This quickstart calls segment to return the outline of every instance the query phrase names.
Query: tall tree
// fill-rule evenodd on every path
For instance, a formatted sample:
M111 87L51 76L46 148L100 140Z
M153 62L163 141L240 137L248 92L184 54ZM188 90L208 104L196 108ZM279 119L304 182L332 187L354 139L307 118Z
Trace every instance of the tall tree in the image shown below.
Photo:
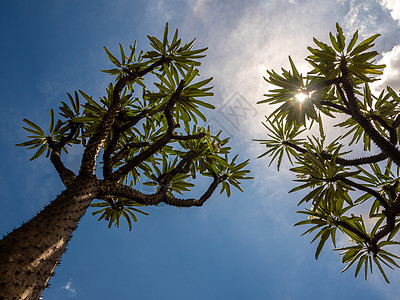
M193 49L194 41L183 44L176 30L171 41L169 37L167 23L162 40L148 35L152 51L136 51L136 42L130 47L127 56L124 47L119 43L120 59L104 48L115 68L103 71L116 77L115 83L108 86L106 95L97 101L82 91L68 94L70 104L61 101L59 116L56 120L54 111L50 110L50 127L47 133L35 123L26 119L24 129L30 133L29 141L17 145L37 149L31 160L36 159L46 152L65 186L64 191L33 218L0 240L0 299L36 299L41 295L61 257L78 223L90 205L99 208L94 214L107 221L109 226L119 226L121 218L126 220L130 230L137 213L147 214L141 207L163 203L178 207L202 206L211 196L218 187L229 196L232 186L241 190L240 181L248 178L247 161L237 163L237 155L229 158L228 139L220 139L220 133L213 135L208 128L197 126L198 120L207 121L200 108L214 108L211 104L198 99L202 97L213 96L208 85L213 78L193 82L199 73L198 67L206 49ZM67 147L80 144L84 148L80 168L77 173L65 166L61 158L61 152L67 153ZM195 179L199 175L209 177L211 182L199 199L177 197L195 186L188 178ZM154 194L145 194L134 187L143 178L148 181L143 183L154 187ZM86 101L80 105L80 96ZM100 164L101 171L95 171ZM157 81L151 84L148 80ZM93 203L94 198L100 201Z
M305 233L315 234L312 242L319 240L315 255L317 260L326 241L330 239L337 250L341 251L342 263L348 263L342 272L355 264L355 277L363 268L366 280L369 268L372 274L373 265L377 267L389 284L384 268L400 267L395 260L400 258L391 252L399 245L397 233L400 228L400 192L399 181L400 153L399 146L400 106L400 96L389 86L378 95L372 93L370 84L377 80L385 65L376 65L375 60L379 53L370 50L379 34L374 35L357 44L358 30L347 43L341 27L336 23L336 35L329 33L330 45L314 39L316 48L308 47L311 54L305 59L312 65L312 70L305 76L299 73L295 65L289 56L291 70L282 69L281 75L272 70L265 79L270 84L275 86L260 103L279 105L266 119L264 125L269 132L267 139L258 140L268 148L261 156L272 156L271 162L277 161L278 170L285 155L294 167L289 170L294 172L300 185L294 188L290 192L308 189L308 193L300 200L299 205L309 205L304 211L298 211L306 217L295 225L312 225ZM336 237L339 232L348 239L349 246L336 248Z

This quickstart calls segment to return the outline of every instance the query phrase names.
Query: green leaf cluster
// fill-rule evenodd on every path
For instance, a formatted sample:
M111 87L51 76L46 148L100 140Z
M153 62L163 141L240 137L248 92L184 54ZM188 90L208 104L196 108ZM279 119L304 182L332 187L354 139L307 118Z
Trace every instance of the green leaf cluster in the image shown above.
M376 77L367 75L380 75L385 65L376 65L374 59L379 53L375 51L367 51L375 45L374 42L381 34L376 34L357 44L358 38L358 31L355 32L346 48L346 40L341 27L337 23L336 25L337 32L335 37L332 33L329 34L331 45L321 42L314 38L314 41L318 48L307 47L312 54L307 57L307 61L315 68L308 74L322 75L327 79L332 79L340 75L341 71L341 64L345 64L348 69L350 77L355 84L374 81Z
M80 112L79 96L75 91L74 97L67 93L70 102L70 106L61 100L60 110L59 114L61 118L56 120L56 117L53 109L50 109L50 121L48 133L47 133L38 125L32 121L25 119L23 120L29 127L21 127L31 135L26 136L29 140L25 142L17 144L16 146L23 147L27 147L27 149L37 149L33 156L29 159L32 160L39 158L42 154L46 152L46 157L48 157L50 153L49 142L49 138L56 142L59 142L68 135L68 132L74 127L73 120ZM72 137L70 137L66 145L69 146L80 143L79 139L79 131L78 129ZM67 153L67 149L63 145L62 150Z
M108 228L111 228L113 224L118 228L120 223L121 216L126 220L130 231L132 230L132 221L137 222L137 218L135 213L139 213L145 215L149 214L135 207L145 206L128 199L113 197L108 201L96 202L91 204L91 207L96 207L100 208L100 209L92 213L93 217L95 215L101 214L98 220L105 219L108 223Z
M312 241L317 243L315 258L318 258L327 241L331 240L335 249L337 235L346 236L354 244L336 249L342 251L343 262L348 264L343 271L355 264L357 276L364 267L365 279L369 270L375 265L388 283L386 270L400 267L395 260L400 258L391 252L398 250L399 243L397 234L400 228L400 207L399 164L395 159L399 154L400 96L389 86L378 95L372 93L371 82L378 80L385 66L375 63L378 52L371 50L379 34L374 35L359 43L357 30L347 42L341 27L336 23L336 34L329 33L329 44L313 39L317 47L307 47L311 54L305 59L312 65L312 70L305 75L300 74L290 56L290 70L282 69L281 75L271 69L265 79L273 87L260 103L267 103L276 107L263 124L268 131L267 138L255 140L266 146L266 151L258 157L267 156L280 167L285 156L292 167L289 169L297 175L295 181L300 184L289 192L304 192L298 204L309 206L297 212L306 217L294 225L312 226L303 234L314 234ZM325 128L330 125L328 133Z
M129 172L122 174L118 182L132 187L145 179L143 185L155 186L155 193L165 193L170 196L181 195L191 190L195 185L192 181L199 175L208 177L223 176L222 190L229 196L231 185L240 190L241 180L252 178L245 175L249 173L245 168L249 161L238 162L237 156L230 160L230 149L227 145L229 138L220 138L221 132L213 136L209 128L199 126L207 122L205 110L215 108L208 99L213 95L210 84L212 78L200 79L200 60L205 57L206 48L197 49L194 47L195 39L188 43L183 43L176 29L171 39L167 23L162 38L148 36L150 51L138 50L136 41L126 49L119 43L117 54L104 47L107 56L114 67L102 71L115 77L115 83L109 84L105 95L97 99L80 90L68 95L69 103L62 101L57 115L50 109L50 127L48 132L30 120L23 120L27 125L24 129L30 134L27 141L17 145L37 150L30 160L38 158L45 152L49 155L60 147L67 154L67 148L79 143L85 148L110 114L110 110L118 109L110 131L102 146L103 161L101 162L104 174L116 172L125 166L132 165ZM108 221L109 226L119 226L121 216L127 221L130 229L136 218L135 213L145 213L135 208L138 204L131 200L111 196L102 202L93 204L98 210L93 213ZM167 176L168 182L161 181Z

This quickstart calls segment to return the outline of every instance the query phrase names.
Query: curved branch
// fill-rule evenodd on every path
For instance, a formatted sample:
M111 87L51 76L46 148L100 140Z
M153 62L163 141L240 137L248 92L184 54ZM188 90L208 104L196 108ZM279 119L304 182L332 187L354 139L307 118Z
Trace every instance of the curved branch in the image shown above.
M340 66L344 79L342 83L346 94L350 109L352 113L354 120L364 129L367 134L382 151L387 154L389 158L393 160L400 167L400 151L389 141L380 134L374 127L371 123L362 113L358 105L357 100L354 93L353 87L350 81L349 76L349 72L346 65L346 61L343 61Z
M387 216L386 218L386 222L387 222L385 226L374 234L374 235L371 239L371 245L374 251L375 254L379 249L378 250L377 244L379 241L381 239L391 232L394 229L395 225L395 216Z
M61 159L61 151L60 149L56 149L51 151L50 159L61 179L65 187L67 187L73 182L76 177L75 173L71 170L64 166L64 165Z
M400 126L400 113L395 119L392 125L392 127L396 129L397 128Z
M356 188L360 190L368 193L377 199L384 208L387 209L389 206L387 202L381 194L374 190L361 184L355 182L345 177L341 176L337 176L332 180L339 180L348 185L352 187Z
M392 126L387 123L382 117L376 115L373 115L369 116L371 119L376 121L384 128L388 131L389 135L390 142L394 145L398 144L397 143L397 137L398 139L396 124L396 119L393 123Z
M355 234L361 238L365 241L367 242L371 242L371 240L369 236L360 231L355 227L352 225L340 220L337 220L333 222L338 226L340 226L350 231Z
M378 154L366 157L359 158L353 159L348 159L337 157L336 159L336 163L340 165L347 166L355 166L379 162L385 160L388 156L384 153L380 153ZM308 151L300 146L297 145L287 141L283 141L285 142L281 143L292 148L301 153L307 153ZM327 159L325 160L330 160L332 159L332 155L327 153L320 153L322 158Z
M400 212L400 194L398 194L396 198L383 213L386 215L386 224L382 229L375 233L376 234L372 237L371 242L375 248L373 248L377 251L379 250L377 244L379 241L381 239L391 232L395 227L395 222L396 214L397 216Z
M159 193L147 195L140 192L132 187L116 183L116 182L108 180L103 180L100 186L99 197L114 196L123 197L134 201L140 204L147 205L157 205L163 202L170 206L183 207L202 206L211 196L219 184L228 178L226 174L220 176L214 175L214 179L204 194L198 199L191 198L187 199L182 199L167 195Z
M335 84L335 85L344 104L349 108L349 104L347 99L339 83ZM341 83L343 80L344 79L341 79Z
M165 200L161 201L167 204L172 206L183 207L202 206L211 196L217 187L220 183L227 179L227 175L225 174L226 175L216 176L214 173L214 179L207 190L206 191L198 200L196 199L181 199L167 196Z
M205 133L197 133L199 134L189 135L184 136L182 135L174 135L172 138L172 139L177 140L190 140L203 138L205 135Z
M166 193L167 187L171 182L174 176L178 174L185 174L189 172L190 168L191 165L193 161L198 155L199 154L194 151L191 151L187 152L179 163L174 169L169 172L162 174L157 178L157 182L161 185L161 189L159 193Z
M112 95L112 101L107 113L100 123L92 137L90 138L83 154L81 166L79 173L89 175L94 174L97 157L104 142L108 137L117 115L120 110L121 110L120 101L121 92L127 84L134 82L141 77L147 74L170 60L163 57L148 67L140 71L130 73L130 74L118 80L114 87Z
M138 123L141 119L145 117L147 112L143 111L136 116L131 118L128 122L118 128L117 122L114 123L112 132L113 134L112 138L110 142L107 146L104 151L103 158L104 167L103 168L103 174L104 178L111 178L113 169L113 164L115 163L116 159L111 158L112 153L114 152L117 146L119 140L122 133Z
M139 154L115 171L110 178L117 181L125 175L129 173L135 167L153 155L168 143L174 136L174 129L180 125L175 124L171 113L172 109L178 100L183 89L184 85L184 81L182 80L168 102L164 109L164 114L166 118L168 126L167 131L159 140L154 143L147 149Z
M51 149L50 160L55 168L60 177L60 178L65 186L68 187L69 183L70 185L76 177L75 173L64 165L61 159L61 150L68 142L72 140L76 133L79 128L79 124L70 122L71 128L70 133L65 137L64 135L59 142L55 142L51 137L47 137L46 139L50 149Z

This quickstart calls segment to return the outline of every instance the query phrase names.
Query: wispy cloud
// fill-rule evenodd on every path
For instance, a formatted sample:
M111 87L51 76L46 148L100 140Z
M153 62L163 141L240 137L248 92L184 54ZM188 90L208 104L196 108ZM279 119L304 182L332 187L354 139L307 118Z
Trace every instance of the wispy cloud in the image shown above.
M66 290L68 292L68 296L73 297L75 297L77 295L77 291L76 290L73 286L73 282L71 278L63 287L62 285L62 289Z
M400 45L395 45L390 51L382 53L382 59L378 62L381 64L386 64L383 75L379 77L381 80L377 82L374 86L374 91L379 92L387 86L389 86L396 91L400 91L400 83L399 79L400 75Z
M379 0L379 3L384 7L389 10L391 15L394 20L397 20L399 25L400 25L400 2L397 0Z
M346 2L349 6L347 13L344 18L344 25L346 30L352 31L359 30L361 36L370 35L371 31L371 27L376 27L377 14L376 13L376 5L375 1L361 1L351 0ZM367 18L368 22L364 22Z
M197 15L203 16L207 11L207 4L211 1L209 0L196 0L198 1L193 1L193 4L192 9L194 14L199 14Z
M393 22L387 12L383 12L381 5L374 0L359 1L351 0L327 0L323 5L317 0L306 1L300 5L299 1L251 1L251 5L243 6L241 1L231 1L229 6L221 5L221 1L191 0L184 1L192 10L180 20L173 17L162 0L153 0L151 10L171 20L174 25L179 27L184 36L191 38L197 36L199 44L209 47L208 56L201 71L203 76L213 76L215 111L208 114L220 122L221 129L227 129L233 143L237 142L244 149L243 154L254 158L263 152L262 147L256 143L251 142L252 138L262 138L267 134L261 123L266 115L274 108L264 105L257 105L258 101L262 100L270 87L262 78L268 68L279 71L280 67L289 68L288 56L291 55L298 68L304 73L308 70L308 65L303 59L308 55L307 46L311 45L313 36L325 41L328 39L328 32L334 30L335 23L339 22L344 28L347 34L351 34L358 29L362 38L381 31L380 24L392 24L384 28L393 28ZM222 110L228 106L232 98L237 93L246 100L246 105L256 109L250 118L241 118L240 131L236 131L225 118L229 114L221 115ZM266 172L267 160L255 165L253 172L262 174ZM289 174L272 174L283 180Z

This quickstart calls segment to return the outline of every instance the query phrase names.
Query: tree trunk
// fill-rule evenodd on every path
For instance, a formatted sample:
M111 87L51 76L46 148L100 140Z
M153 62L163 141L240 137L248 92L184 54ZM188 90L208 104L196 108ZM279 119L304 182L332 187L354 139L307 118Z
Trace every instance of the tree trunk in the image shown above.
M31 300L39 298L52 275L54 270L67 246L72 234L97 192L99 180L94 177L82 177L78 176L72 184L61 194L32 219L0 240L0 300L23 299Z

